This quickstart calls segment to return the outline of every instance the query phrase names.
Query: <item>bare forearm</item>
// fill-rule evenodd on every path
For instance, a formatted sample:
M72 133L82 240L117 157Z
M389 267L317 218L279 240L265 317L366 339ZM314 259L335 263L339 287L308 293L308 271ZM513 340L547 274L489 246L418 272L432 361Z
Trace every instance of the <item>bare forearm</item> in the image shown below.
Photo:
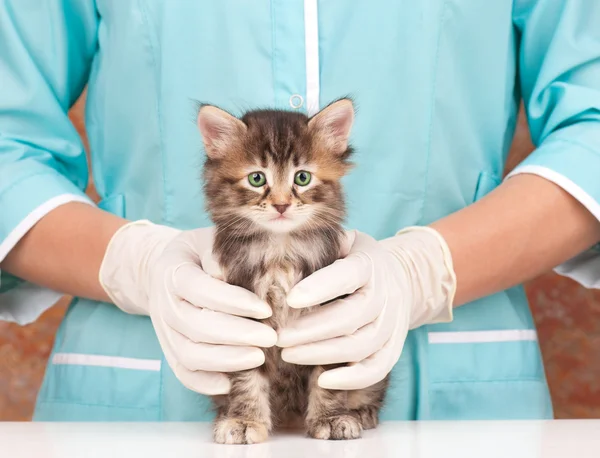
M549 270L589 248L600 240L600 223L578 202L558 186L540 177L532 175L516 175L478 202L431 225L446 239L452 254L457 279L456 306L505 289L529 280Z
M1 269L29 281L68 294L98 300L109 301L98 280L98 272L107 246L112 236L127 221L92 206L80 203L69 203L55 209L43 218L24 236L3 261Z

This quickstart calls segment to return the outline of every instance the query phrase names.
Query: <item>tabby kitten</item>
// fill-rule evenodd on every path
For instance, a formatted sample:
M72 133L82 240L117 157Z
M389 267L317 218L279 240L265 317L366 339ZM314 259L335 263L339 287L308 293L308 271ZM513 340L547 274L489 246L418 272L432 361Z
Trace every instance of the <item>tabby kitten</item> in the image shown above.
M213 252L222 267L225 281L252 291L269 304L274 314L263 321L277 331L308 311L288 308L285 296L297 282L340 257L344 232L341 226L345 216L344 198L340 179L350 170L348 139L354 116L353 103L345 98L330 105L311 118L296 112L269 110L250 111L239 119L213 106L205 105L199 110L198 121L207 157L204 168L205 191L208 210L216 227ZM375 428L388 380L363 390L349 391L324 390L317 385L318 376L330 367L299 366L284 362L277 347L265 349L265 364L258 368L231 374L231 390L227 396L215 397L217 416L213 437L217 443L248 444L265 441L273 428L304 420L310 436L322 439L350 439L360 437L362 429Z

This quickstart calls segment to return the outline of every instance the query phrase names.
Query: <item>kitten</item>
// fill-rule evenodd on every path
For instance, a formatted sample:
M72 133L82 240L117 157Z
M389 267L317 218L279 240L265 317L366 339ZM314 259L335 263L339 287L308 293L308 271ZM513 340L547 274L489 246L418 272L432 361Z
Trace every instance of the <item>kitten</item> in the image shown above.
M342 225L345 215L344 197L340 180L350 169L348 139L354 116L353 103L346 98L330 105L311 118L296 112L270 110L250 111L239 119L213 106L203 105L197 117L207 156L204 168L205 191L208 211L216 227L213 252L222 267L226 282L251 290L269 304L273 312L271 317L263 321L277 331L308 310L290 309L286 303L286 295L297 282L339 258L344 234ZM231 374L231 390L228 396L215 397L217 417L214 427L214 440L219 443L248 444L265 441L274 427L289 425L302 418L310 436L322 439L351 439L360 437L362 430L376 427L387 384L387 379L367 389L352 391L324 390L317 385L318 375L335 366L320 367L292 365L281 360L279 347L265 349L265 364L258 368Z

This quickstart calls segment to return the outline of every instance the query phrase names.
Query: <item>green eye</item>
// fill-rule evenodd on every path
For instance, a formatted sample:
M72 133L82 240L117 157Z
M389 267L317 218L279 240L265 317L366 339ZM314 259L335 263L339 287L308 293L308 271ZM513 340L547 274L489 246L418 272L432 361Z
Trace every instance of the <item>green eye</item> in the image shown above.
M248 175L248 180L250 184L254 187L259 187L263 186L266 182L266 178L264 174L261 172L255 172Z
M311 175L310 172L304 171L300 171L296 173L294 180L295 184L299 186L306 186L310 183L311 179Z

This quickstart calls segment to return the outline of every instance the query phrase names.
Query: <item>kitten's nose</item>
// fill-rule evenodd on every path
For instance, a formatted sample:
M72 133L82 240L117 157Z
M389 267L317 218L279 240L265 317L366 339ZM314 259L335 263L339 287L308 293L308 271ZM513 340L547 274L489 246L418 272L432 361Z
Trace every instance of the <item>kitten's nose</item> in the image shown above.
M273 207L281 214L285 213L285 212L290 205L291 204L272 204Z

